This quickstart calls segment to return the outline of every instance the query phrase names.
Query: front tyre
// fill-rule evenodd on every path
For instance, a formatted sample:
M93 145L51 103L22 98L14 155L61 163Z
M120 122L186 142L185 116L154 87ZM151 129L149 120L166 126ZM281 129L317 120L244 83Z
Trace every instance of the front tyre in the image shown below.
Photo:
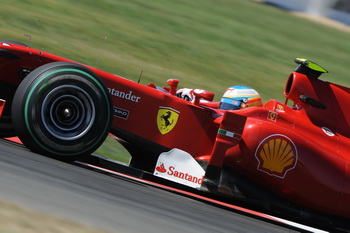
M62 62L53 62L40 67L30 73L22 82L19 86L14 96L12 108L12 116L15 130L22 142L32 151L62 160L74 160L85 155L88 155L95 151L104 141L110 130L112 119L112 106L110 97L102 81L91 71L85 67L74 63Z

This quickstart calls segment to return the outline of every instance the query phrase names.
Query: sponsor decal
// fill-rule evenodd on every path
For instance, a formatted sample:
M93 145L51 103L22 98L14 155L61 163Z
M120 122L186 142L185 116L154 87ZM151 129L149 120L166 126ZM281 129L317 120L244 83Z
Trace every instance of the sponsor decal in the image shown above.
M162 135L169 133L175 126L177 122L179 115L180 112L174 109L167 107L163 107L161 106L158 111L157 118L157 125L160 132Z
M164 166L164 163L161 163L161 165L156 167L156 171L160 172L161 173L165 173L167 171Z
M196 188L200 188L201 184L202 184L205 173L204 169L200 166L196 160L188 153L179 149L175 148L167 152L161 153L157 161L153 174L156 176L191 187Z
M333 137L331 136L335 136L335 134L329 129L325 127L322 127L323 132L327 135Z
M284 106L280 104L277 104L276 109L275 110L279 112L284 112Z
M255 153L255 156L258 161L258 165L257 169L272 176L275 176L283 179L286 176L287 172L295 168L298 158L298 154L297 149L295 145L292 140L287 137L283 135L276 134L268 137L263 140L259 145Z
M269 120L276 122L278 114L276 112L270 111L269 112L267 118Z
M125 92L117 90L113 88L108 88L108 90L110 94L110 95L120 98L128 100L132 102L139 102L141 98L142 97L139 97L133 94L133 91Z
M163 162L161 165L157 167L156 166L156 171L160 172L161 173L165 173L170 176L176 177L176 178L180 179L193 183L201 185L203 180L203 176L199 177L197 177L186 172L182 171L178 171L175 166L170 166L166 169Z
M113 106L113 114L116 118L117 117L127 120L129 115L129 111L127 110L126 110L119 108Z

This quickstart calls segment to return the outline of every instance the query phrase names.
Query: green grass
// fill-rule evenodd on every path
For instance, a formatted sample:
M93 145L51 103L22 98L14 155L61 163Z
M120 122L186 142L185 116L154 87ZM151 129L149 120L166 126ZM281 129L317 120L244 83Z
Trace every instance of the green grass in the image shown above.
M49 52L114 73L136 81L143 70L142 84L152 82L164 86L168 78L180 79L180 87L190 87L203 88L216 93L216 101L220 98L226 88L236 84L244 84L257 89L265 101L272 98L283 101L283 90L287 76L297 66L292 62L295 57L309 58L328 69L330 73L323 76L324 79L350 86L348 58L350 51L350 34L297 17L286 11L248 0L175 0L171 1L161 0L146 1L140 0L117 1L113 0L79 0L75 1L61 0L38 0L34 2L27 0L3 0L1 5L0 22L0 38L26 42L27 38L22 34L30 34L32 38L30 46ZM114 154L113 145L99 153ZM109 140L106 144L111 145Z
M129 154L123 146L113 138L111 137L107 137L104 143L95 153L101 156L127 164L129 163L131 158L129 155Z

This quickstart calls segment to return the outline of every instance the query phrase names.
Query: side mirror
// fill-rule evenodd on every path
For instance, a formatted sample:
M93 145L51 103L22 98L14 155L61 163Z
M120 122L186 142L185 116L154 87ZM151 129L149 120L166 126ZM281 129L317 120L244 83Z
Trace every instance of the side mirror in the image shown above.
M203 99L209 101L213 101L215 94L211 92L201 89L194 89L193 91L195 98L194 104L197 105L199 105L201 99Z
M170 87L170 91L169 89L170 94L175 95L176 95L176 91L178 86L179 80L173 79L169 79L168 78L167 83Z

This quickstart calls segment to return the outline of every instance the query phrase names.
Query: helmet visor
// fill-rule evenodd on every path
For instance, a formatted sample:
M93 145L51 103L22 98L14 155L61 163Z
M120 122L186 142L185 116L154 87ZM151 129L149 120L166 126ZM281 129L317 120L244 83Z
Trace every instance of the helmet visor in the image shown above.
M240 109L241 107L241 103L243 103L239 100L237 100L226 98L222 98L221 102L220 103L219 109L228 110L233 110Z

